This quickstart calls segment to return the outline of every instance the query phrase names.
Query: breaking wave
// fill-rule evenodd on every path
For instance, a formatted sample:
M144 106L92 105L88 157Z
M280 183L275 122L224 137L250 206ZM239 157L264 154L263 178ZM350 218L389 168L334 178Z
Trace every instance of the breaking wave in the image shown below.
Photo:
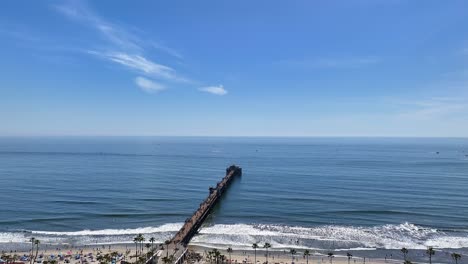
M147 227L131 229L115 229L93 230L87 230L71 232L61 232L39 231L31 231L31 233L36 234L52 235L61 236L106 236L123 235L146 234L166 232L176 232L182 227L183 223L171 223L169 224L165 224L158 227Z
M337 250L344 249L398 249L404 247L414 249L424 249L430 246L437 248L468 248L468 230L443 231L432 228L421 227L410 223L405 223L397 225L386 225L371 227L362 227L327 225L323 226L307 227L277 225L219 224L203 227L192 240L192 244L202 246L224 248L228 246L238 249L249 249L253 243L261 243L268 242L274 245L274 249L284 249L294 247L299 248L322 249L326 250L331 249ZM67 232L37 231L21 231L0 233L0 243L26 243L31 236L38 238L44 243L85 245L100 244L131 243L135 235L141 233L147 238L153 237L160 243L173 236L183 224L181 223L169 223L155 227L144 227L132 229L117 229L87 230Z

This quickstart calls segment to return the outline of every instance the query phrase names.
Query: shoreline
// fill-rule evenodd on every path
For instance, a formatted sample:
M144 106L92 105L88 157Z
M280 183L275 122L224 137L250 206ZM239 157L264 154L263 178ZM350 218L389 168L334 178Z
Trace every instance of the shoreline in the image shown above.
M39 254L46 256L64 254L71 252L73 256L77 254L86 255L90 253L94 256L99 252L103 254L108 254L115 252L122 254L123 259L131 262L134 260L135 248L135 244L123 243L119 244L81 245L71 245L41 244L39 248ZM388 263L403 263L403 257L399 249L368 249L364 250L333 250L334 256L332 262L339 264L348 264L348 260L346 255L349 251L353 256L349 264L358 263L362 264L369 263L375 263L379 264ZM258 264L262 264L266 261L265 250L261 246L257 250L256 259L257 263L254 262L255 256L255 252L252 248L248 249L232 249L231 258L233 263ZM287 249L275 249L274 246L269 249L269 264L283 264L292 263L293 258ZM309 263L316 263L320 264L331 263L327 254L331 250L310 250ZM30 254L31 250L31 245L26 243L22 243L22 247L14 249L12 244L8 250L0 243L0 252L8 254L21 256ZM215 247L211 247L189 244L188 249L206 258L208 252L216 248L223 255L228 256L227 248ZM433 263L453 263L449 252L460 252L460 250L436 249L436 254L433 258ZM426 263L428 262L425 250L419 249L411 249L408 258L414 263ZM306 264L306 259L303 255L304 249L300 249L296 248L297 254L294 255L294 264ZM463 257L458 263L461 264L467 263L468 256L462 253ZM154 243L155 248L159 248L159 243ZM148 252L145 248L143 252ZM66 262L62 261L58 264Z

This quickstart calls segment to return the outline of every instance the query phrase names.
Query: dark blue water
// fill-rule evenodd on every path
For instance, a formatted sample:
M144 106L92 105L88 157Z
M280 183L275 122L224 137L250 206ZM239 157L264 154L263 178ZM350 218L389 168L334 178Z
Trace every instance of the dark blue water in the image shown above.
M236 180L193 243L199 245L247 247L255 242L268 241L280 249L294 246L323 249L374 248L399 248L404 247L422 249L431 246L442 248L468 248L468 139L271 138L151 138L117 138L0 138L0 244L26 242L31 235L41 239L43 243L65 243L84 244L129 242L137 232L156 237L159 242L171 237L209 192L208 188L224 176L225 168L234 163L242 166L244 174L241 179Z

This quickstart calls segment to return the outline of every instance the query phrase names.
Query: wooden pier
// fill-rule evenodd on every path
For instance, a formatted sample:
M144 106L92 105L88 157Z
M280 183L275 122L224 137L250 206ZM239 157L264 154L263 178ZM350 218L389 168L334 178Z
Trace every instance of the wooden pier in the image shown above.
M232 165L226 169L226 174L221 181L217 183L216 187L210 187L208 197L201 203L199 207L190 218L187 218L183 226L174 236L170 241L170 244L165 246L168 252L160 255L165 255L167 254L173 256L173 264L180 264L184 261L187 250L187 246L191 239L198 231L214 206L215 206L234 178L242 175L242 170L239 166ZM159 257L155 255L147 261L147 264L157 262L153 261ZM173 254L168 254L171 247Z

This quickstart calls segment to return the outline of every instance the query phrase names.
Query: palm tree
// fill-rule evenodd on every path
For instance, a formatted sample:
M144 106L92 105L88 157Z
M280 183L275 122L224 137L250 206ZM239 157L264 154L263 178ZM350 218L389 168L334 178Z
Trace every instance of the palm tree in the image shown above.
M330 263L332 264L333 263L334 253L332 252L330 252L327 254L330 259Z
M348 264L349 264L351 259L353 256L350 252L347 252Z
M215 260L214 252L215 253L214 251L209 251L208 254L208 258L209 256L210 263L214 261L212 260Z
M457 253L452 253L451 256L454 260L456 264L458 264L458 261L461 257L461 255Z
M229 255L229 260L230 264L232 264L231 254L233 251L233 250L230 246L229 248L228 246L227 251Z
M253 243L252 246L252 247L254 250L254 263L256 264L257 263L256 260L256 251L258 247L259 247L257 243Z
M150 243L151 241L151 248L154 253L154 246L155 238L153 237L152 236L149 240Z
M432 256L435 255L435 249L434 251L433 247L428 247L427 251L426 249L426 254L428 254L429 258L429 263L432 264Z
M138 237L135 237L133 241L135 244L136 249L135 256L136 261L137 261L138 255L138 244L139 240Z
M213 257L215 258L216 264L218 264L218 259L219 259L221 255L219 251L217 249L213 249L212 252Z
M38 254L40 241L37 239L35 239L34 244L35 246L36 244L36 253L34 258L34 262L36 261Z
M269 243L265 243L263 247L266 249L266 264L268 264L268 249L271 248L271 244Z
M304 255L306 258L306 264L308 264L308 260L310 255L310 251L306 249L303 254L304 254Z
M167 240L164 242L166 246L166 257L168 257L169 248L170 242L171 241Z
M402 252L404 256L404 260L406 261L407 259L407 255L409 251L404 246L401 250L401 252Z
M145 240L144 236L142 234L138 234L138 239L140 243L140 252L143 253L143 243Z
M298 252L294 249L290 249L290 253L292 257L292 262L294 262L294 255Z
M30 240L31 244L31 249L30 260L30 264L34 263L33 262L33 255L34 247L35 239L33 236Z

